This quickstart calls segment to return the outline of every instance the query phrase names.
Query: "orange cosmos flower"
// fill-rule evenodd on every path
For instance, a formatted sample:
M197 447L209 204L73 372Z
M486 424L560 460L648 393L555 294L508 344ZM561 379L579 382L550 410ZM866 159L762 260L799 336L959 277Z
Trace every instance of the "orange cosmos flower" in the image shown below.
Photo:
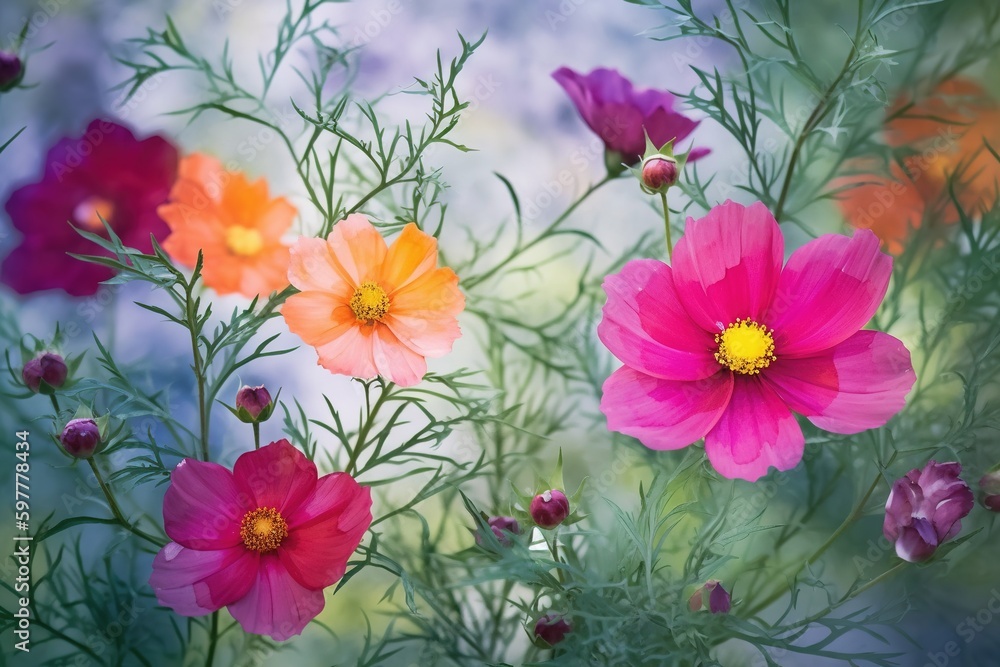
M162 246L179 263L193 268L200 250L204 256L202 273L205 284L221 294L240 293L249 297L262 296L284 289L288 284L286 276L289 260L289 249L281 243L281 237L290 227L298 211L283 196L271 200L265 179L250 183L243 173L226 171L218 160L207 155L195 153L184 158L180 163L178 179L172 189L169 203L159 207L158 213L166 221L172 232Z
M888 174L864 160L853 162L850 167L857 175L840 179L834 187L854 186L837 196L844 214L853 226L873 229L891 253L900 253L911 228L919 227L923 220L952 225L960 218L949 191L949 181L954 180L956 197L964 210L972 216L991 208L998 199L997 181L1000 176L1000 164L985 146L986 142L995 147L1000 146L1000 108L977 83L958 78L944 82L927 98L918 102L902 98L894 105L893 118L884 126L886 142L895 152L900 163L893 163Z
M410 222L390 247L365 216L354 214L336 224L327 239L301 238L292 246L288 280L302 292L288 298L281 311L290 330L317 349L320 364L332 372L366 379L379 375L404 387L417 384L426 372L426 357L439 357L449 352L460 331L456 317L464 308L464 297L458 288L458 278L450 268L437 268L437 240Z

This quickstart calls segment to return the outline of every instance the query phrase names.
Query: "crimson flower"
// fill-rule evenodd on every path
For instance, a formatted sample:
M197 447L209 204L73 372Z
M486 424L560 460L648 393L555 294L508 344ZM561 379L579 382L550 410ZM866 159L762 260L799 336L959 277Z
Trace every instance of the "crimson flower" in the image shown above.
M322 611L325 603L323 590L343 577L349 560L372 521L370 491L345 473L334 473L318 478L316 465L284 439L239 456L232 472L218 464L185 458L173 471L163 506L165 532L173 540L155 557L150 583L160 603L185 616L203 616L226 606L245 631L282 641L301 633L306 624Z
M41 178L14 191L6 201L6 209L14 228L23 234L21 242L4 260L0 269L0 281L22 294L51 289L61 289L74 296L93 294L101 282L114 276L112 270L106 267L68 257L67 253L100 254L99 248L79 235L71 226L106 236L101 217L105 219L125 245L146 252L152 252L150 235L162 240L170 231L155 210L166 200L177 173L178 159L176 148L163 137L155 135L139 141L127 127L105 120L93 120L82 136L61 139L48 151Z

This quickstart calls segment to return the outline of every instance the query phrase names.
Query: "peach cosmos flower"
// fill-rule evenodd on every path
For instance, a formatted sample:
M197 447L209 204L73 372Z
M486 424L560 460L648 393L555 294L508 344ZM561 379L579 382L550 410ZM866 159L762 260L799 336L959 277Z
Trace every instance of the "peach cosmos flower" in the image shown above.
M458 288L458 276L449 268L437 268L437 240L410 222L390 247L364 215L354 214L336 224L327 239L301 237L292 247L288 279L301 293L289 297L281 310L289 329L318 351L320 365L332 372L362 378L383 377L402 386L413 386L427 373L425 357L439 357L449 352L460 331L456 317L464 308L464 297Z
M210 156L194 153L181 160L178 179L171 192L169 203L159 207L158 212L173 232L163 243L165 250L179 263L191 267L196 264L199 250L204 256L202 273L205 284L220 294L240 293L248 297L263 296L284 289L288 284L286 277L290 251L281 242L281 237L290 227L297 213L296 208L283 197L270 199L266 180L259 179L251 184L243 173L226 171L218 160Z
M872 229L891 253L899 254L911 230L920 226L925 221L948 225L957 223L960 215L949 194L949 180L956 181L955 196L968 215L977 215L991 208L997 200L1000 164L986 147L986 142L995 147L1000 146L1000 106L977 83L956 77L943 83L925 99L917 101L901 97L894 105L893 117L884 127L885 141L897 156L887 169L873 160L861 159L848 164L852 175L836 180L835 189L846 188L836 196L847 221L855 227Z

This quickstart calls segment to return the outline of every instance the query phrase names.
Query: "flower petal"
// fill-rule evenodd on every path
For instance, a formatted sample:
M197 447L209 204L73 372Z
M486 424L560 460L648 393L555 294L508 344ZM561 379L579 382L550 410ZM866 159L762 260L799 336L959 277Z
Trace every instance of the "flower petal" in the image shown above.
M331 372L366 379L375 377L378 373L373 357L374 339L374 327L356 324L345 329L340 336L323 345L316 347L319 358L318 363Z
M676 290L690 317L705 330L716 333L726 328L738 318L750 318L759 322L765 314L777 288L783 257L783 238L775 218L760 201L748 207L731 201L715 207L700 220L688 219L685 232L673 251L673 277Z
M852 238L837 234L828 234L809 242L794 252L781 274L777 293L767 316L769 325L775 329L775 355L789 357L808 356L843 342L868 322L877 310L886 292L892 269L892 259L879 250L879 240L871 230L857 230Z
M165 494L163 504L164 528L169 538L185 547L193 549L214 550L229 548L240 544L240 523L244 515L253 508L253 498L240 491L231 472L219 464L189 459L185 459L178 464L171 474L170 485Z
M288 297L282 306L281 312L290 331L298 336L307 344L318 348L327 344L345 334L349 329L359 327L357 318L346 301L330 292L306 291Z
M930 544L923 539L919 531L916 527L911 525L901 528L899 532L899 537L895 543L895 551L900 558L909 562L920 562L929 559L933 554L936 549L936 545Z
M302 586L290 575L275 553L261 555L257 576L246 595L228 606L230 613L238 621L245 632L269 636L276 641L283 641L300 634L306 625L323 610L325 603L323 591L309 589Z
M334 254L328 241L316 238L300 237L290 248L291 256L288 271L288 279L290 283L303 292L309 291L326 292L336 295L345 303L349 301L357 285L352 282L352 278Z
M795 418L774 391L757 376L736 376L731 402L721 417L706 437L705 447L710 463L722 476L732 479L737 478L754 481L765 475L771 466L781 470L789 470L800 462L804 449L804 436Z
M915 380L909 352L899 340L885 333L874 331L859 331L840 344L811 356L802 358L779 358L766 370L765 379L791 409L805 416L818 427L835 433L852 434L883 425L905 406L905 398Z
M186 548L172 541L164 547L154 558L149 582L160 604L167 607L184 616L200 616L210 613L235 602L247 594L255 579L260 555L256 552L248 550L241 546L220 550L205 551Z
M316 465L286 440L282 439L241 455L234 465L233 475L239 488L256 502L255 507L273 507L284 517L290 516L314 491L318 475Z
M360 485L346 473L334 473L320 478L315 493L288 519L289 533L278 552L281 561L293 577L306 588L322 589L338 581L345 574L348 560L360 543L372 520L370 489Z
M692 321L679 300L670 267L658 260L647 259L629 261L619 273L606 277L603 287L609 297L603 309L603 318L597 329L601 340L615 356L628 366L654 377L672 380L697 380L713 376L721 367L712 354L714 338Z
M402 343L389 327L382 325L377 325L372 336L372 356L379 375L403 387L412 386L418 383L426 373L427 369L425 358Z
M376 281L388 250L384 239L364 215L352 214L335 225L327 240L332 254L349 277L353 289L366 281Z
M609 430L620 432L638 439L648 448L660 450L676 449L689 445L705 436L724 412L733 390L733 373L720 371L710 378L690 382L668 380L652 377L626 366L615 371L604 383L601 409L607 418Z
M436 267L438 255L437 238L424 232L415 223L408 223L389 248L384 261L381 274L378 283L390 294Z

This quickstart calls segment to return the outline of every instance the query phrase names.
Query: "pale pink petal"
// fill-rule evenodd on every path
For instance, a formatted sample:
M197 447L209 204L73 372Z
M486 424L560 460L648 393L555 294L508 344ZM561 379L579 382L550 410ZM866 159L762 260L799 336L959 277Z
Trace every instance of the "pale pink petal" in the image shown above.
M729 406L706 437L705 446L708 458L712 465L722 476L732 479L737 478L754 481L765 475L771 466L781 470L788 470L800 463L804 450L804 436L794 416L771 388L757 376L738 375L735 379L735 385Z
M626 366L615 371L604 383L601 409L607 418L609 430L620 432L638 439L648 448L660 450L677 449L691 444L705 436L724 412L733 390L733 377L730 371L720 371L710 378L694 381L675 381L651 377Z
M330 250L350 279L355 287L364 282L377 281L388 250L384 239L364 215L353 214L336 224L328 238Z
M882 426L905 406L905 398L915 380L909 352L899 340L885 333L873 331L859 331L840 344L805 358L778 358L765 372L764 376L785 403L793 410L805 416L818 427L835 433L850 434Z
M877 310L886 292L892 269L892 257L880 251L878 237L870 230L856 230L852 239L838 234L824 235L804 245L792 254L780 277L778 290L767 316L768 324L775 330L775 352L776 356L808 356L844 341L867 323Z
M254 508L252 499L239 490L231 472L218 464L186 459L178 464L171 474L171 482L165 494L163 504L164 528L170 538L185 547L196 549L218 550L236 546L241 543L239 532L241 520L246 513Z
M414 317L403 315L396 315L391 313L383 319L383 324L389 328L401 342L416 353L425 357L440 357L450 352L453 346L454 341L462 335L457 319L452 316L433 318Z
M307 624L323 610L325 603L323 591L302 587L288 572L274 552L261 555L257 576L249 590L241 599L229 605L229 612L238 621L245 632L268 636L277 641L283 641L300 634Z
M236 482L242 490L256 501L255 507L267 507L276 509L283 517L288 517L314 492L318 475L316 465L285 439L242 454L236 461L233 472Z
M713 336L692 321L678 299L670 267L657 260L645 259L629 261L619 273L607 276L603 286L608 298L603 310L603 318L598 327L598 335L607 348L626 365L655 377L673 380L698 380L712 376L719 371L720 365L713 355L715 345Z
M291 284L302 291L328 292L339 297L346 304L358 286L334 255L329 243L324 239L301 237L290 247L290 261L288 271L288 279Z
M770 305L778 284L784 250L783 237L776 221L765 205L759 202L747 207L731 201L712 208L706 216L698 220L688 219L685 232L673 251L673 281L680 299L691 318L706 331L717 332L729 326L738 318L749 318L760 322Z
M402 343L387 326L382 325L375 328L372 351L373 359L379 375L402 387L417 385L426 373L427 369L425 358Z
M347 328L340 336L317 348L319 359L319 364L331 372L360 378L369 379L379 375L373 358L374 336L374 326L356 324Z
M182 616L200 616L213 612L242 598L255 582L260 555L241 546L220 550L203 551L186 548L172 541L160 550L154 559L149 583L161 605L169 607Z
M344 575L348 560L360 543L372 520L370 489L360 485L346 473L335 473L320 478L313 496L299 507L296 513L288 518L289 534L278 551L279 557L291 575L305 588L320 589L332 585Z

